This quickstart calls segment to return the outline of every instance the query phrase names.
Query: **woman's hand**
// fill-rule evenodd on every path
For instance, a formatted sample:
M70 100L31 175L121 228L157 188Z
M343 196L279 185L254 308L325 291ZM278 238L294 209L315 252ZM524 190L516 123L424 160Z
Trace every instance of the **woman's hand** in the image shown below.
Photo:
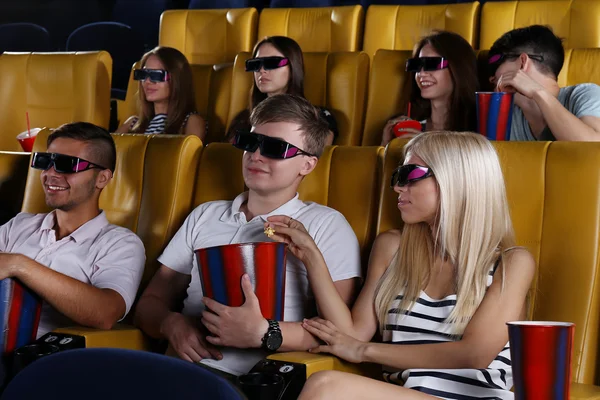
M278 242L282 242L288 244L289 251L306 265L317 257L322 257L316 244L305 228L302 223L287 216L280 215L268 217L265 226L265 232L270 226L275 232L269 237Z
M381 146L386 146L395 136L393 131L393 127L399 122L400 122L412 119L406 116L400 116L391 119L387 122L383 130L383 132Z
M331 322L317 317L310 320L304 320L302 324L303 328L313 335L325 342L325 344L309 350L312 353L318 353L322 352L331 354L353 363L360 363L364 361L364 354L367 343L358 340L339 331L335 325Z

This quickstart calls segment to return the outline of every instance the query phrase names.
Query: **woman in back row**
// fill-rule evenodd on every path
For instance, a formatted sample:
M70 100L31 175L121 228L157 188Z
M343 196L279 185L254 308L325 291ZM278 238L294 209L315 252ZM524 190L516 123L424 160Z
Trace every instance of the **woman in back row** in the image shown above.
M253 86L250 95L249 108L239 113L234 119L226 136L226 141L232 141L237 131L247 131L251 129L249 119L251 111L263 100L272 95L288 93L304 97L304 67L303 54L301 48L293 39L283 36L270 36L260 41L254 48L252 59L246 61L246 71L254 74ZM318 107L322 116L328 123L330 132L326 144L330 146L338 135L337 123L330 111L322 107Z
M203 140L206 135L206 122L196 111L193 81L191 68L185 56L179 51L173 48L159 46L145 54L141 61L142 68L134 70L134 80L139 81L138 96L138 114L130 117L117 129L118 133L174 134L195 135Z
M422 39L417 45L412 58L407 61L406 68L408 81L405 86L400 110L406 110L404 114L391 118L384 127L381 145L384 146L398 134L413 136L421 131L441 130L462 131L476 131L476 92L479 88L476 54L470 44L458 34L445 31L439 31ZM413 119L421 123L407 129L400 125L394 130L395 124Z
M491 143L483 136L475 133L438 131L417 135L405 146L405 161L392 173L391 186L398 195L398 206L404 225L402 229L383 232L375 240L369 262L366 281L353 308L349 310L336 291L321 254L301 223L286 216L269 216L267 225L275 228L274 240L288 243L290 251L303 262L313 283L311 287L322 319L304 320L303 328L326 343L310 351L324 351L354 363L369 362L383 365L384 382L347 373L327 371L311 375L299 399L341 398L348 399L392 398L408 400L475 398L513 399L511 363L506 321L525 319L527 294L534 275L535 263L528 250L516 247L499 159ZM385 343L369 342L379 330Z

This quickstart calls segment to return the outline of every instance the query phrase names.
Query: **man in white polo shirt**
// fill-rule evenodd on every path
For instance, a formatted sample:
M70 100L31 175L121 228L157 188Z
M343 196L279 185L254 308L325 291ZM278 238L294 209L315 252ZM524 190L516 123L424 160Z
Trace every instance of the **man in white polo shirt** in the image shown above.
M241 307L227 307L203 297L194 249L234 243L270 241L264 234L265 220L272 215L286 215L303 223L323 254L337 289L348 304L352 302L361 269L358 241L350 225L339 212L321 205L301 201L296 191L304 176L313 171L322 152L329 128L317 109L300 96L276 95L263 100L253 111L251 116L252 132L237 132L233 145L243 150L243 177L248 190L231 201L214 201L200 205L188 217L160 257L161 266L140 299L135 314L135 322L150 336L169 340L169 351L188 361L198 362L231 375L244 374L269 351L307 350L317 344L317 340L300 327L301 319L316 316L317 312L306 269L300 261L288 252L287 263L284 321L266 321L262 316L249 281L242 279L247 302ZM206 319L205 302L215 318ZM184 296L183 310L179 314L180 302Z
M104 129L89 123L80 122L62 125L48 137L47 153L33 153L31 167L42 170L41 178L46 204L55 210L47 214L21 213L0 228L0 279L15 278L35 292L44 300L37 337L57 328L77 324L96 328L109 329L127 314L134 300L142 276L145 260L145 251L141 240L130 230L109 224L103 211L99 209L99 195L112 178L116 161L116 149L111 135Z

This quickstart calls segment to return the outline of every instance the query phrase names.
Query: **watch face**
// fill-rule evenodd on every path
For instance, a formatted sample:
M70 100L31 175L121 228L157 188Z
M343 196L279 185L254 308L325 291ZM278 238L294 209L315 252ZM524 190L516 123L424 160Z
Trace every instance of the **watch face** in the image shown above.
M277 350L281 345L282 343L282 337L281 332L277 331L271 331L273 332L269 332L269 334L266 340L266 346L268 350L273 351Z

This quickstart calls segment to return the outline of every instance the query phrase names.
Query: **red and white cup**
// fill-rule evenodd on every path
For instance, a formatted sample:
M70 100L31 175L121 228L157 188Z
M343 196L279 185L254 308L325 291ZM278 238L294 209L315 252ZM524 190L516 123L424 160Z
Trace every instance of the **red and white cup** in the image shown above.
M18 134L16 138L25 152L31 152L37 135L42 129L40 128L33 128L29 131L25 131Z
M406 135L415 135L415 131L422 132L422 126L420 122L415 120L410 119L406 119L398 122L394 125L392 129L395 137L400 137Z

